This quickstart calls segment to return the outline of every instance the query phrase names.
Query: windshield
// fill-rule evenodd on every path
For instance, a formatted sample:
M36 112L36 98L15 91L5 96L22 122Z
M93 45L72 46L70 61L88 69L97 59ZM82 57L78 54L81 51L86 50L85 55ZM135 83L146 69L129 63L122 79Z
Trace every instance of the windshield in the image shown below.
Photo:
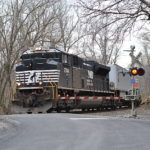
M21 56L21 59L25 60L23 59L29 59L42 58L51 59L56 61L60 61L61 59L61 54L59 53L54 52L52 53L39 53L25 54Z

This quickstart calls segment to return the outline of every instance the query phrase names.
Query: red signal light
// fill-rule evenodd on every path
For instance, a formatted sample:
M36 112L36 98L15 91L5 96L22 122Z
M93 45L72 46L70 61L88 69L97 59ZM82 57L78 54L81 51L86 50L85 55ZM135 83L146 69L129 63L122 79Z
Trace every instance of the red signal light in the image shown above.
M132 76L137 76L135 75L143 76L145 74L145 70L142 68L136 69L138 68L131 68L130 72Z
M138 70L138 74L139 76L143 76L145 74L145 70L143 68L139 68Z

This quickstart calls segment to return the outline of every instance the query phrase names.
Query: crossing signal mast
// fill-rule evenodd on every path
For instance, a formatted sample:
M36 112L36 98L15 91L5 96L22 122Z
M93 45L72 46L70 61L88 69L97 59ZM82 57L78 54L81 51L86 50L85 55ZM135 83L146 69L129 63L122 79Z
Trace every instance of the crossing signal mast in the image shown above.
M135 50L135 46L133 45L131 45L130 48L130 50L123 50L126 51L130 52L129 55L131 57L131 61L130 74L133 76L138 76L136 75L143 76L145 74L145 70L144 70L143 66L139 60L142 54L140 51L136 57L134 54ZM138 66L140 67L137 67Z
M123 50L126 51L130 52L129 55L131 58L131 63L130 70L129 72L132 78L131 81L135 81L135 76L143 76L145 74L145 70L144 70L143 66L139 60L142 54L140 51L136 57L134 54L135 50L135 46L133 45L131 45L130 48L130 50ZM131 116L136 116L134 108L134 101L132 98L131 102L132 100L132 105ZM135 96L134 93L135 89L133 84L132 88L133 86L132 90L132 94L133 98Z

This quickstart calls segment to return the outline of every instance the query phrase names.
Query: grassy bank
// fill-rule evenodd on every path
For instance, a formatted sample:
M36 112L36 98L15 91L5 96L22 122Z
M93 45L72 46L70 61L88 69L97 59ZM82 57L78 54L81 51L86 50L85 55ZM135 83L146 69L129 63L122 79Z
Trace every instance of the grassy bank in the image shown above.
M7 109L5 105L0 104L0 115L6 114L7 113Z

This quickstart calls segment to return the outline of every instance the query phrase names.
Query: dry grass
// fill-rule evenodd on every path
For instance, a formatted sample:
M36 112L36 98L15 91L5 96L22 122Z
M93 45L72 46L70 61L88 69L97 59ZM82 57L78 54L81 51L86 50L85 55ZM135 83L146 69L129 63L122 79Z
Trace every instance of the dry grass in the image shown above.
M0 115L4 114L2 107L0 105Z
M7 114L7 112L8 112L6 107L4 105L0 105L0 115Z

